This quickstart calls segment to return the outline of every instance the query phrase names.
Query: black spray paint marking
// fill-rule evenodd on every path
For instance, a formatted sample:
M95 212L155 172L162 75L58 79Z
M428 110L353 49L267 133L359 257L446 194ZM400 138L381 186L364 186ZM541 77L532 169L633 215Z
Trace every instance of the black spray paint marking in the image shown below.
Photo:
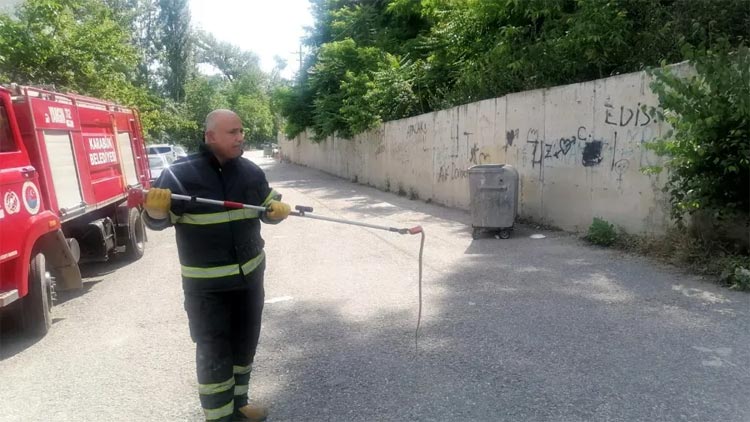
M508 146L512 146L515 139L517 139L519 135L519 129L514 129L516 130L511 130L506 132L506 143Z
M454 180L466 178L468 175L468 171L464 169L458 168L455 165L455 163L450 163L450 165L440 166L438 174L438 182L444 182L450 180Z
M614 131L614 145L612 151L613 153L611 171L613 171L615 167L615 161L616 155L617 149L616 151L617 143L617 131Z
M543 155L540 150L539 158L537 161L537 153L539 146L539 135L538 130L534 129L529 129L527 133L527 137L526 142L534 145L532 156L532 168L534 168L536 164L542 164Z
M620 107L619 122L615 119L615 115L611 112L614 108L613 105L605 103L604 105L606 109L605 116L605 123L612 125L623 127L630 125L632 120L632 126L638 127L639 126L645 126L651 123L651 117L647 112L641 113L642 104L638 103L635 109L622 106ZM645 117L645 121L641 122L641 115Z
M591 142L586 143L582 155L582 162L583 166L587 167L599 165L603 159L601 155L602 149L602 141L595 140Z
M475 143L470 151L470 157L469 161L474 164L482 164L488 161L490 155L482 152L476 143Z

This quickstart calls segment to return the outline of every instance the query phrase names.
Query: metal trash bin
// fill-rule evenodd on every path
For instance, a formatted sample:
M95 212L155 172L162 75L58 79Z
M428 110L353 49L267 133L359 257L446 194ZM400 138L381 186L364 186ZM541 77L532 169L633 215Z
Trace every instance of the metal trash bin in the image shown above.
M473 233L472 238L477 239L483 231L493 231L498 232L500 238L505 239L509 238L514 225L518 204L518 186L519 176L517 170L510 165L502 164L485 164L469 167L468 172Z
M272 157L273 153L273 149L272 145L268 144L265 144L263 150L263 156L266 157Z

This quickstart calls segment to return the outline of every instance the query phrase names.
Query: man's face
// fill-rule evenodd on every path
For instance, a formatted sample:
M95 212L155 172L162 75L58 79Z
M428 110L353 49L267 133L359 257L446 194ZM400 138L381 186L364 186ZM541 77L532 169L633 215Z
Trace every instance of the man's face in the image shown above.
M217 157L221 163L243 155L244 132L240 118L236 115L227 113L217 116L214 126L211 130L206 131L206 142Z

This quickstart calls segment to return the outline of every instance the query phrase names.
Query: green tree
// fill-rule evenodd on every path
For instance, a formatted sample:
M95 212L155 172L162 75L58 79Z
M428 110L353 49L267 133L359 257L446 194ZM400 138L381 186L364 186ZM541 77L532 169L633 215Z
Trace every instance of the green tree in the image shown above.
M238 114L242 120L245 128L245 139L254 143L266 142L273 140L273 119L270 106L270 100L267 88L267 76L259 71L256 72L246 72L226 85L226 94L230 108Z
M106 98L119 99L135 88L130 82L138 60L137 50L129 43L129 35L113 16L112 11L97 0L29 0L18 8L16 16L0 15L0 81L42 85L53 85L59 88Z
M156 71L164 67L164 55L161 49L162 36L164 29L159 20L160 16L160 7L156 0L118 0L127 2L125 13L130 13L130 19L126 22L131 34L132 42L140 52L140 61L138 66L136 82L141 86L148 88L155 92L159 92L164 84L162 76Z
M197 58L197 62L203 64L207 64L221 72L224 77L231 82L247 72L260 72L260 59L255 53L243 51L233 44L216 40L213 35L202 32L198 32L196 39L197 43L196 50Z
M78 93L111 100L136 107L140 110L142 122L148 140L168 140L188 125L179 105L163 99L159 93L150 91L139 82L137 69L142 57L141 52L131 36L130 25L139 18L128 13L128 1L114 2L108 5L96 0L28 0L17 9L15 16L0 14L0 81L34 85L49 85L61 91Z
M159 0L160 10L159 18L162 28L161 44L165 55L165 89L170 98L178 102L182 100L185 94L184 89L185 84L191 71L191 40L190 13L187 0Z
M184 130L180 135L183 144L194 150L203 142L203 126L205 118L210 111L220 108L229 108L229 103L224 93L222 92L225 81L219 76L211 76L197 75L186 84L185 106L187 119L192 124Z
M337 131L343 135L359 132L381 119L395 119L524 90L584 81L656 66L663 59L673 63L686 59L680 48L685 43L712 45L720 38L728 39L735 47L746 37L750 21L750 8L745 0L676 0L661 2L646 0L420 0L313 0L315 24L305 40L309 51L295 89L280 92L279 102L287 123L287 134L297 133L307 126L321 136ZM378 58L370 61L365 72L357 55L346 53L348 39L358 49L375 49L378 54L368 51L362 55ZM331 66L332 56L340 53L337 65Z

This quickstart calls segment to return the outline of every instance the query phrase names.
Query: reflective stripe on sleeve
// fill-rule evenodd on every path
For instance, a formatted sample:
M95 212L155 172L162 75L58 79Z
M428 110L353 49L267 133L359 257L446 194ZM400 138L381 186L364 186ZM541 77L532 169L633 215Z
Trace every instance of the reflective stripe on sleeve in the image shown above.
M268 206L273 199L278 195L280 194L273 189L271 189L271 191L261 205L262 206Z

